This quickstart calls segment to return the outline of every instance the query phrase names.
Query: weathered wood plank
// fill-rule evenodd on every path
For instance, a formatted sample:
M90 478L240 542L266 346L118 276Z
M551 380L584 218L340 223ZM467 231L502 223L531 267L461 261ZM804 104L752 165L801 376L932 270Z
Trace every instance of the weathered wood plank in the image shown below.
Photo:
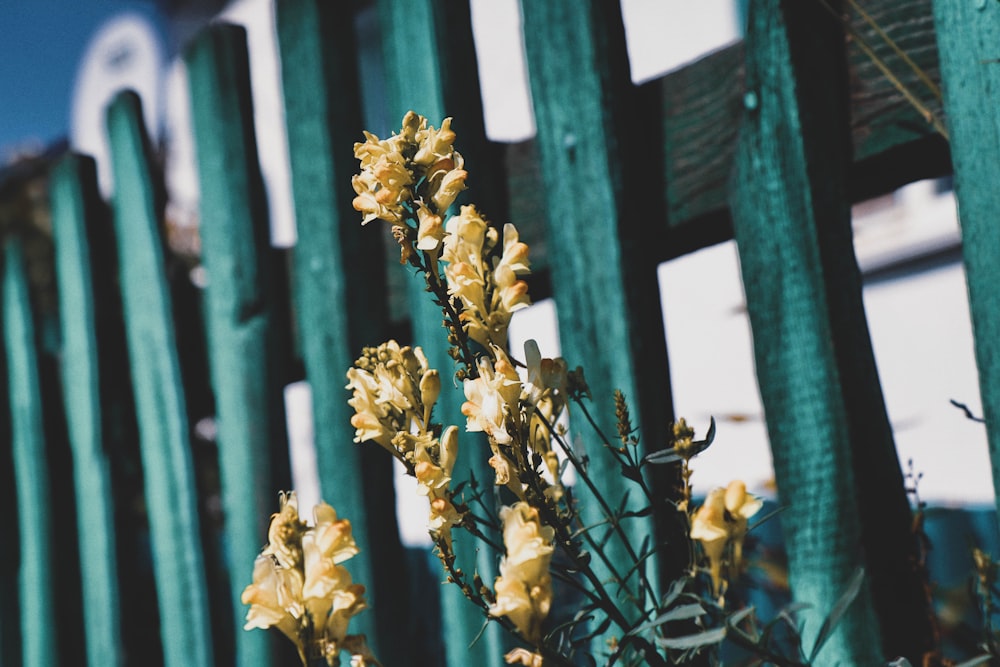
M82 578L83 607L87 662L92 665L119 665L123 663L122 636L113 492L110 465L105 444L105 429L102 407L101 377L92 273L91 234L103 214L97 186L96 168L92 159L71 154L63 158L51 177L50 194L62 343L62 384L69 439L72 450L81 569L87 575Z
M983 410L989 440L994 486L1000 508L1000 291L1000 263L996 260L1000 247L1000 190L996 187L995 176L1000 157L1000 120L998 102L1000 94L1000 64L996 47L1000 42L1000 5L995 3L948 0L934 0L934 14L941 57L946 111L955 168L956 191L963 238L963 247Z
M663 96L663 118L667 160L663 186L668 198L668 222L672 235L671 256L696 249L703 239L711 241L726 239L729 224L726 203L726 186L732 166L739 115L742 107L744 45L737 43L650 84L659 86ZM851 135L855 153L848 174L848 196L855 202L885 193L914 180L944 175L950 172L946 143L852 40L848 41ZM929 0L901 3L894 0L871 0L862 6L934 81L940 80ZM851 25L930 110L940 114L940 104L917 76L859 16L851 15Z
M241 631L246 611L240 596L250 582L254 561L266 539L268 520L274 509L279 489L272 473L272 449L287 457L287 440L281 387L277 377L278 363L274 270L271 260L266 199L256 151L245 28L217 23L198 34L185 51L200 191L199 207L203 265L207 274L206 328L211 382L215 399L218 449L231 607L235 631L236 664L248 667L269 662L271 633Z
M17 495L20 559L19 579L22 657L24 667L41 667L60 664L56 622L57 599L54 577L57 565L53 551L53 508L51 502L51 480L48 466L34 321L21 247L15 239L5 245L3 280L3 334L7 363L7 381L10 404L12 446Z
M478 76L468 3L439 0L394 0L378 3L382 34L389 116L397 132L403 115L411 109L427 117L437 127L445 116L455 117L456 147L465 158L470 177L466 201L474 201L487 218L501 223L507 217L499 147L486 141L478 82ZM432 303L418 278L408 274L407 290L414 344L422 346L432 367L440 369L444 387L435 414L442 423L464 425L465 419L460 409L464 397L460 390L451 392L449 380L455 364L446 352L447 347L440 309ZM490 624L478 642L473 643L484 622L454 585L442 588L443 630L446 646L455 649L447 652L448 665L501 665L505 638L496 624ZM471 474L488 485L495 476L474 434L463 433L453 484L457 485ZM459 534L454 542L459 566L467 572L477 571L487 583L494 580L497 564L495 555L475 544L471 538ZM407 271L397 265L392 270Z
M159 224L159 211L146 134L141 121L140 101L133 93L124 93L115 98L109 109L107 120L115 185L112 202L128 348L137 413L154 570L160 614L160 630L166 667L210 667L213 663L212 633L197 508L197 495L192 468L188 419L183 394L183 384L179 369Z
M744 44L740 42L714 52L685 67L640 86L660 97L662 104L661 128L663 152L661 180L653 186L666 198L668 242L659 249L661 262L733 237L727 199L727 184L731 173L744 86ZM915 180L946 175L951 171L947 142L928 124L854 42L848 41L849 73L854 158L848 173L848 195L853 203L882 194ZM935 82L940 80L929 1L868 0L862 6ZM543 180L520 177L537 169L535 140L507 146L510 179L519 191L511 210L514 223L532 222L532 216L545 197ZM940 114L942 106L910 70L859 16L851 16L852 24L900 79L931 111ZM532 246L534 259L540 267L548 267L548 247Z
M0 665L13 665L20 664L22 651L20 635L19 576L18 564L20 556L19 550L10 549L0 551ZM10 433L8 391L5 382L0 387L0 510L4 515L12 518L11 530L20 530L17 510L16 481L13 458L13 445ZM6 354L0 361L0 372L6 375Z
M928 647L927 612L919 581L911 567L915 555L908 504L877 375L861 297L861 280L853 252L846 173L850 162L842 27L817 5L775 0L751 5L747 45L745 93L732 193L733 221L753 332L758 381L765 409L779 493L787 509L782 516L795 599L813 604L805 625L805 644L809 647L823 617L841 595L857 566L865 564L870 579L836 635L820 655L820 664L876 664L885 652L917 660Z
M399 633L408 626L407 571L396 524L392 461L381 448L355 443L344 376L365 345L376 345L387 337L385 264L382 239L375 229L362 229L352 203L351 177L357 170L352 144L362 138L355 41L351 22L344 19L344 9L323 0L286 0L276 5L292 182L298 240L294 250L294 292L300 347L312 395L314 435L323 498L350 519L361 553L349 563L353 578L366 586L371 610L352 620L352 632L365 632L376 656L385 664L412 664L412 655Z
M616 434L613 391L623 390L642 439L640 448L651 449L667 446L673 410L656 268L663 252L664 226L653 227L648 221L664 219L663 198L655 195L658 178L646 165L663 163L656 150L663 144L657 133L658 100L631 85L621 13L618 4L601 0L583 3L522 0L526 55L537 129L537 144L546 213L548 262L557 309L562 352L571 367L583 365L593 398L591 410L605 435ZM629 510L637 510L646 504L638 490L607 457L594 433L585 427L577 435L590 445L590 474L610 506L630 494ZM669 531L678 524L666 513L660 513L656 531L651 520L632 519L622 524L634 551L650 536L654 544L672 540ZM672 580L687 566L685 553L662 553L643 565L652 579ZM675 471L659 468L653 484L662 498L670 497L676 487ZM627 546L612 537L606 549L612 563L632 563ZM601 522L603 513L589 493L583 497L583 518L589 524ZM638 592L637 575L629 577L628 588ZM614 574L601 566L599 576L606 581ZM644 137L633 130L638 127L653 128ZM598 641L594 650L606 650Z

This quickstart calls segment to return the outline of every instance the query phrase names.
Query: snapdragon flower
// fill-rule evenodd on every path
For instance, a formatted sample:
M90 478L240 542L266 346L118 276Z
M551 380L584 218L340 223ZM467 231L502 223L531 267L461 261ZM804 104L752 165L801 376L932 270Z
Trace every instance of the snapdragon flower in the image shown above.
M252 582L243 591L241 601L249 605L244 630L275 627L294 643L304 664L316 658L324 658L330 666L338 664L340 651L351 653L353 664L377 665L362 635L347 635L350 619L367 607L364 586L353 583L349 571L341 564L359 552L352 535L350 521L338 519L335 510L324 502L315 507L313 526L299 519L296 495L292 492L281 497L280 511L272 516L268 532L269 542L255 562Z

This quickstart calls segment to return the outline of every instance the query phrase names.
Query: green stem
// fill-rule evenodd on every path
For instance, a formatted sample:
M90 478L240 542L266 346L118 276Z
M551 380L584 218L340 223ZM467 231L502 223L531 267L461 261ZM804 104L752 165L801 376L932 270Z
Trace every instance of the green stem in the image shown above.
M618 519L581 464L572 450L544 415L538 414L539 418L562 449L599 504L603 513L616 533L631 559L642 585L657 611L659 611L656 593L641 564L638 556L635 552ZM607 446L607 440L584 408L584 414ZM626 585L625 581L620 579L623 589ZM603 557L603 550L598 551ZM609 570L614 571L608 564ZM637 601L642 598L637 596ZM638 605L641 611L642 606Z

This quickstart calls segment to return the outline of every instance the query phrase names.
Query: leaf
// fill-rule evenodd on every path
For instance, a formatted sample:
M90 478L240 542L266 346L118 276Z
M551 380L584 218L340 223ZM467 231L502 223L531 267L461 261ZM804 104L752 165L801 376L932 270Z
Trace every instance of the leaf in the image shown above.
M569 630L571 631L578 625L591 621L594 617L592 613L582 615L578 613L573 618L558 625L546 634L545 640L549 640L558 635L565 630Z
M611 617L606 615L600 624L589 633L580 638L580 641L588 641L602 634L610 627L611 621Z
M813 663L819 651L832 634L842 617L861 590L865 574L863 567L858 567L847 588L834 605L822 625L817 636L816 641L807 662Z
M645 455L642 460L642 464L666 464L675 462L685 458L690 458L697 455L709 447L714 440L716 429L716 424L713 416L710 421L710 425L706 436L703 440L693 441L690 446L690 450L685 452L685 457L678 454L676 448L653 451Z
M683 457L676 453L676 449L670 448L672 449L667 449L654 451L647 454L643 457L642 461L647 464L667 464L682 460Z
M993 656L986 654L984 654L963 662L954 667L975 667L979 665L983 665L989 663Z
M635 511L630 510L623 513L620 518L639 518L649 516L653 513L651 506L647 506L643 508Z
M641 478L641 474L638 467L625 463L621 463L621 472L622 476L629 480L638 482Z
M625 636L633 636L671 621L675 621L696 618L705 614L704 608L699 603L692 603L690 604L680 605L659 615L653 619L638 626L627 632Z
M661 607L669 607L681 594L687 582L687 578L680 578L673 581L667 592L661 601Z
M660 623L671 621L683 620L692 618L696 618L705 614L704 608L698 603L692 603L677 606L659 616Z
M721 627L705 631L695 635L689 635L681 637L671 638L656 638L657 645L663 648L674 649L688 649L701 647L719 643L724 640L727 630L725 627Z
M726 619L726 624L732 627L737 626L745 618L754 612L755 610L754 606L749 606L733 614Z
M714 417L710 417L710 425L705 438L700 441L696 441L692 444L696 446L696 452L700 452L710 446L714 440L716 429L716 423Z

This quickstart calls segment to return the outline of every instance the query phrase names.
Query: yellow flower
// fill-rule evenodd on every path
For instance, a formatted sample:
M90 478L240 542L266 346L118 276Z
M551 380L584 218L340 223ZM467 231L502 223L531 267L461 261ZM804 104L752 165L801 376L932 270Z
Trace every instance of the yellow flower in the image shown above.
M449 488L458 448L458 428L452 424L443 432L440 442L429 434L422 434L414 439L414 474L418 483L418 492L428 497L430 508L428 527L436 535L450 544L450 529L461 522L462 516L453 505Z
M278 567L273 556L261 555L255 559L252 583L246 587L242 594L242 603L251 605L247 614L244 629L275 627L298 645L299 618L302 612L295 605L302 589L297 570Z
M513 506L501 508L500 515L503 526L503 537L506 553L500 564L500 575L495 581L496 601L490 608L489 613L494 616L507 616L522 634L527 641L537 644L541 638L541 625L549 611L552 599L551 580L549 566L553 551L554 528L542 525L537 509L524 502L517 502Z
M355 442L373 440L396 455L406 458L412 456L412 440L408 437L411 432L424 432L428 428L433 408L440 393L440 379L436 370L428 367L427 359L420 348L400 347L396 341L390 340L375 348L367 348L346 375L349 381L347 388L354 391L348 402L355 412L350 421L356 430Z
M748 529L748 519L759 511L763 505L763 500L747 493L745 483L739 480L733 480L727 487L724 500L727 514L731 521L730 540L733 546L732 570L737 573L742 561L742 552L743 542Z
M281 496L281 510L273 516L269 530L269 543L255 561L252 582L245 588L241 597L243 603L250 605L244 629L275 627L294 642L304 663L312 656L324 656L330 665L339 664L338 655L345 645L349 620L366 607L363 586L352 583L349 572L340 564L358 553L349 520L338 519L333 507L323 503L315 507L312 527L299 519L295 493Z
M502 307L503 311L511 313L527 306L531 303L527 293L527 283L517 278L530 273L530 267L528 259L528 246L519 241L518 233L514 225L509 223L504 226L504 244L502 256L494 269L494 277L497 287L498 303L494 303L494 311Z
M452 145L456 137L456 133L451 128L452 117L443 119L440 129L436 129L432 127L427 128L421 136L415 133L414 138L421 137L420 146L413 158L414 163L422 166L429 167L443 160L451 159L454 151ZM425 126L427 119L423 119Z
M519 664L525 667L543 667L543 657L541 654L532 652L522 648L515 648L507 653L504 657L506 664Z
M507 429L507 418L513 416L512 408L517 404L521 390L521 384L516 371L507 359L504 351L494 348L497 358L496 365L486 357L480 357L477 362L479 377L475 379L466 379L463 384L467 401L461 407L463 415L467 416L467 431L484 431L495 443L508 444L513 440Z
M724 489L718 488L711 491L705 501L694 514L690 534L691 539L699 541L709 563L710 574L713 586L713 596L717 597L722 594L722 561L729 534L725 519Z
M761 509L763 500L747 493L745 483L735 479L724 489L720 487L712 490L703 504L692 517L690 537L700 543L709 563L709 570L713 585L713 595L717 597L724 595L727 577L731 578L738 573L742 560L742 546L748 527L748 519ZM730 557L726 563L726 548L732 546ZM723 575L723 564L728 566L728 576Z
M530 304L526 283L520 277L530 272L527 256L528 247L519 241L516 228L508 223L504 228L503 250L499 258L494 256L490 265L485 259L497 244L497 231L486 222L474 206L462 206L459 215L451 217L447 222L442 259L446 262L445 275L451 295L460 299L463 305L462 320L469 337L485 347L493 345L503 348L507 346L507 333L512 313Z
M445 230L441 216L432 212L427 206L421 205L417 210L418 225L417 240L417 248L426 251L433 251L438 249L445 235Z
M431 196L431 200L437 211L442 213L446 211L456 199L459 193L465 189L465 181L468 175L466 171L462 169L452 169L442 174L439 178L434 178L430 181L433 188L433 192Z

